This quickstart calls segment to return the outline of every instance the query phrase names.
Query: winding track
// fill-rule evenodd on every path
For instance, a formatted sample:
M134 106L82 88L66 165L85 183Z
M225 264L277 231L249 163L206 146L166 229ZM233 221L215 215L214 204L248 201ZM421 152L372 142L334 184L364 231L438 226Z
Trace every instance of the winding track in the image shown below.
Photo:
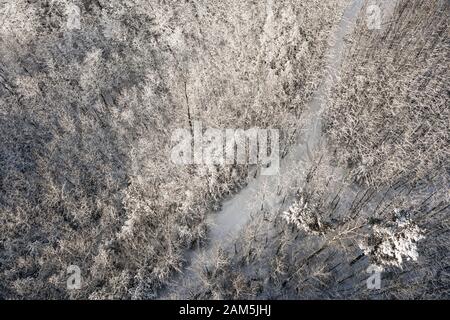
M282 209L285 194L295 181L303 181L309 168L313 164L312 155L318 148L321 142L321 116L340 68L345 48L344 38L352 31L358 15L365 0L352 0L350 4L346 9L340 23L333 32L330 41L330 46L324 70L324 76L322 82L302 116L302 120L306 125L302 128L296 144L290 147L289 152L285 158L280 161L279 175L267 176L260 175L250 181L247 186L231 198L223 203L222 209L217 213L211 214L208 218L208 222L211 226L209 234L209 245L204 248L192 250L185 255L191 266L200 265L208 265L209 259L218 248L229 248L233 241L251 217L252 213L257 212L262 206L269 210L278 210ZM184 271L175 277L170 286L161 292L160 297L163 299L169 297L172 292L176 292L186 282L197 281L196 273L188 266Z

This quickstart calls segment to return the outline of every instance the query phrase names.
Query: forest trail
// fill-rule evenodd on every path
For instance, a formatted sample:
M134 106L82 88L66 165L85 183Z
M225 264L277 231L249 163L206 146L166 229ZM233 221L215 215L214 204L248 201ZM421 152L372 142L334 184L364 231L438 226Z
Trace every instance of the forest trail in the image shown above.
M329 51L326 58L323 77L322 81L302 115L303 126L300 130L296 144L291 146L288 153L280 162L280 169L278 175L264 176L260 175L250 180L246 187L223 203L221 210L216 213L210 214L208 218L209 229L208 246L191 250L186 255L186 260L190 262L183 272L174 277L172 284L161 292L160 298L167 298L171 293L178 292L184 283L195 283L197 277L192 266L207 266L212 256L219 248L224 249L230 248L231 244L248 222L253 214L258 214L262 208L269 210L282 210L285 202L285 195L290 193L290 188L300 181L304 180L309 168L313 165L312 156L321 142L321 116L339 72L345 49L345 38L353 29L359 13L365 0L352 0L350 4L346 9L340 22L331 35Z

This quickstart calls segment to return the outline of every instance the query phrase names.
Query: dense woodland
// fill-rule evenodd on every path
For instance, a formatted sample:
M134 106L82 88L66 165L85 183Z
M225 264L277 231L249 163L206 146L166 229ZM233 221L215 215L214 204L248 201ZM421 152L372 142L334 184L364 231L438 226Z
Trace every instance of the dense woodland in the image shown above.
M391 14L382 16L382 29L367 29L367 6L374 3L383 7L383 1L364 2L354 29L345 39L345 54L323 114L323 138L305 175L294 185L283 189L286 200L278 211L256 205L255 214L231 245L215 251L203 264L191 264L188 252L208 245L210 228L208 217L221 209L221 204L243 190L254 176L250 165L177 165L171 162L172 134L177 128L189 128L194 120L214 128L275 128L280 130L280 146L287 154L304 124L306 107L326 75L327 51L345 10L352 0L186 1L136 0L13 0L0 1L0 299L146 299L169 298L212 299L309 299L313 298L440 299L450 297L449 212L449 134L450 78L449 39L450 3L446 0L398 0ZM366 290L369 265L376 265L383 270L381 290ZM68 265L78 265L82 271L82 288L67 291ZM189 268L192 275L180 288L177 278Z

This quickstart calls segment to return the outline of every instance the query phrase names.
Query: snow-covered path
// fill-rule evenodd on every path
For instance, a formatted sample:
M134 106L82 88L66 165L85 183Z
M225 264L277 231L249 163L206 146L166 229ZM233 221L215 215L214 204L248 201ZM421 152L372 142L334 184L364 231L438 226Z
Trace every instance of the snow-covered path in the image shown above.
M279 175L265 176L260 175L250 181L247 186L231 198L223 203L221 211L211 214L208 218L210 227L209 238L209 243L206 247L188 252L186 257L191 265L208 265L213 252L220 248L228 249L249 220L252 214L257 214L263 206L268 210L280 210L284 202L284 196L289 193L289 188L295 185L295 181L303 181L312 163L312 155L321 142L321 115L334 83L343 57L345 46L345 36L351 32L359 12L363 6L364 0L352 0L350 5L346 9L340 23L334 31L330 41L330 48L328 53L322 82L302 116L302 126L299 133L297 143L291 146L287 155L280 162ZM162 294L162 298L174 291L184 282L192 282L196 276L194 271L188 266L185 271L173 280L173 285Z

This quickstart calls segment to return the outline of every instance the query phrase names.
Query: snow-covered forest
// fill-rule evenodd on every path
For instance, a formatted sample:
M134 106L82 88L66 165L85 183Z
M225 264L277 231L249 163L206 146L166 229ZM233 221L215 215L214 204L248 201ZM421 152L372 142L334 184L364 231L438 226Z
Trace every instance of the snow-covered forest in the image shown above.
M0 0L0 299L448 299L450 295L450 194L449 190L450 158L450 2L446 0L199 0L179 1L149 0ZM277 171L264 171L275 164L273 156L268 163L239 161L210 163L196 162L196 134L202 135L203 155L215 142L206 137L211 128L233 132L270 132L268 150L260 139L253 147L276 156ZM183 146L193 149L194 161L185 164L173 162L174 137L180 132L195 137ZM243 146L250 150L251 139L243 134Z

